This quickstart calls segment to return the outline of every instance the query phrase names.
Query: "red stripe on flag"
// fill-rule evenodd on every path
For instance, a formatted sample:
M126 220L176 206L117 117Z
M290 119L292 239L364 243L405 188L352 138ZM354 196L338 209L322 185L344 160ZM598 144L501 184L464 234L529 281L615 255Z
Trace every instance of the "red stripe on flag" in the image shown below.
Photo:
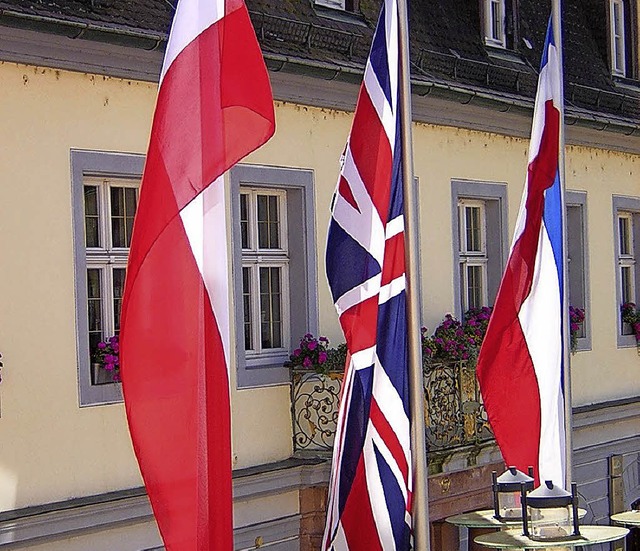
M506 267L477 363L477 374L485 407L495 436L506 464L515 466L524 472L532 465L537 481L541 423L539 387L534 368L518 315L523 304L530 292L533 279L544 205L544 191L553 184L558 165L559 114L550 100L545 103L545 122L538 156L531 163L528 173L528 191L526 203L526 219L523 232L514 246Z
M382 551L382 546L378 534L376 525L371 506L370 496L368 490L363 457L361 454L357 467L355 476L341 516L341 520L349 549L353 550Z
M350 137L349 146L357 169L363 182L384 225L388 217L390 190L390 182L392 170L392 151L387 137L366 89L363 84L361 88Z
M339 194L355 209L360 213L360 210L354 197L350 187L345 177L341 174L339 179L338 190Z
M156 518L167 549L207 549L210 542L215 541L228 550L232 544L230 419L227 372L219 333L204 286L179 217L175 219L159 237L140 270L134 288L129 290L125 329L122 335L122 375L126 409L134 447ZM151 308L149 297L158 297Z
M370 418L374 426L392 455L400 470L404 480L405 486L409 485L409 474L408 464L402 446L399 441L395 432L379 407L375 399L372 397L370 409Z
M378 302L378 296L376 295L357 304L342 313L339 320L343 331L348 348L351 354L374 346L376 342L377 330Z
M233 548L229 385L221 338L205 286L196 264L179 214L181 209L227 169L267 140L274 131L273 105L268 77L249 17L242 2L233 0L233 7L240 7L199 35L172 62L160 86L130 252L121 321L121 363L126 410L134 447L163 540L168 551L229 549Z
M405 260L404 237L404 233L402 232L386 240L381 284L385 285L401 276L405 273Z

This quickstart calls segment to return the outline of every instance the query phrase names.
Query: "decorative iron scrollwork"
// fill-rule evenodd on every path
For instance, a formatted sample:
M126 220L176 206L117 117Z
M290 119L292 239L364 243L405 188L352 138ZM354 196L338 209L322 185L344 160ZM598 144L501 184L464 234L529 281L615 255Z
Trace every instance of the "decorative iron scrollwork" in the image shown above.
M340 393L343 373L339 372L331 372L326 375L304 370L294 370L292 372L291 398L293 427L294 451L322 451L331 452L337 424Z
M445 451L464 446L481 444L493 438L480 394L474 366L464 361L451 362L425 362L424 381L427 447L431 451ZM292 369L291 401L293 425L294 451L331 452L337 424L339 401L343 376L343 372L331 372L325 375L302 369Z

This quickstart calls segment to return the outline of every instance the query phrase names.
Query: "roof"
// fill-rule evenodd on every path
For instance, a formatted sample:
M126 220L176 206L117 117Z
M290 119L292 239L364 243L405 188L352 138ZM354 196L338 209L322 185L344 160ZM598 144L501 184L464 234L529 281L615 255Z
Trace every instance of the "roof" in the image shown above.
M410 13L412 77L416 83L450 85L531 100L535 93L537 73L550 7L550 0L517 0L518 23L513 31L513 47L507 51L486 46L481 35L479 2L466 0L413 0ZM380 5L380 0L359 0L358 14L351 14L316 6L309 0L245 0L266 59L284 58L303 64L321 64L341 70L361 72L367 56ZM640 119L640 82L627 79L615 79L609 71L606 20L603 1L595 0L564 0L563 5L563 43L565 75L565 101L578 112L585 111L610 114L637 123ZM30 28L40 27L63 24L83 26L108 32L133 34L162 41L166 39L176 0L0 0L0 23L15 25L21 21L30 22Z

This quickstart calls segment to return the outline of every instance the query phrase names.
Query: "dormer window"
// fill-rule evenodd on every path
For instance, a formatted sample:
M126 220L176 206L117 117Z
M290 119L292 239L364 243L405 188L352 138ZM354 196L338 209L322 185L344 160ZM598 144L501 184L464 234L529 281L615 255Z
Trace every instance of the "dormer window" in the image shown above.
M483 0L483 15L484 37L486 45L494 46L502 48L506 48L506 11L505 0Z
M315 0L315 4L321 6L334 9L345 10L345 0Z
M314 0L315 5L335 10L338 10L349 13L357 13L359 10L359 0Z
M611 70L614 75L623 77L627 75L626 64L626 52L625 27L625 12L623 0L609 0L609 22L610 44Z

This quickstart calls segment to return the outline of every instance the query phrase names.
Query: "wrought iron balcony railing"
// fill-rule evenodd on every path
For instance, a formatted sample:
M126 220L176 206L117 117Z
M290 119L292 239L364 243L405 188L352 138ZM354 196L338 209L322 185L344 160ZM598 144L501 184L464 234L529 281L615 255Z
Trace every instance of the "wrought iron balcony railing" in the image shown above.
M482 444L493 439L479 392L474 366L463 362L426 363L424 371L424 386L426 417L426 437L428 449L433 452L446 452L462 447ZM334 372L324 375L302 369L292 369L291 398L294 452L331 453L338 415L338 410L343 372Z

